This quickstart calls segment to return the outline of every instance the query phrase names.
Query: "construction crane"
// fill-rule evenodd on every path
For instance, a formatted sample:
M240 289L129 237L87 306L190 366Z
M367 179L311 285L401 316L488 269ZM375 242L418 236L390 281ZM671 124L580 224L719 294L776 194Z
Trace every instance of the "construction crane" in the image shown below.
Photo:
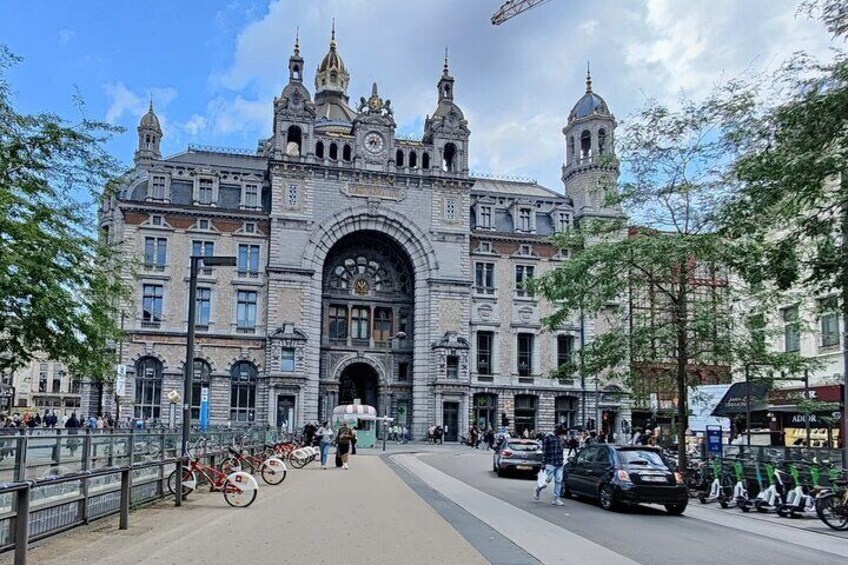
M507 0L495 13L491 19L493 25L500 25L512 18L530 9L551 1L549 0Z

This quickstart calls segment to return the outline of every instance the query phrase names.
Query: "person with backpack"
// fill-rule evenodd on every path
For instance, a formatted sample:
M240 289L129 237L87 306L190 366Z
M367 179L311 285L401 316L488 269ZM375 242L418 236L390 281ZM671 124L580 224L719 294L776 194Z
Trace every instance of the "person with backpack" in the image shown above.
M342 461L342 469L348 470L349 466L350 448L354 435L352 430L346 421L344 421L339 429L336 437L337 449Z

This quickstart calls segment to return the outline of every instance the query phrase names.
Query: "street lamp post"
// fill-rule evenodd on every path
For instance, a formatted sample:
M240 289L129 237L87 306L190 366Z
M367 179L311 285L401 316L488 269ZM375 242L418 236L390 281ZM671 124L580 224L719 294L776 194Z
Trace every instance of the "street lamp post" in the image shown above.
M236 258L231 256L191 256L190 261L189 299L186 356L184 367L184 384L183 393L181 454L177 461L176 486L176 496L175 505L180 507L182 499L182 477L183 465L188 462L188 447L190 440L190 412L192 401L192 382L194 367L194 350L197 282L198 274L201 263L204 267L227 266L236 267Z

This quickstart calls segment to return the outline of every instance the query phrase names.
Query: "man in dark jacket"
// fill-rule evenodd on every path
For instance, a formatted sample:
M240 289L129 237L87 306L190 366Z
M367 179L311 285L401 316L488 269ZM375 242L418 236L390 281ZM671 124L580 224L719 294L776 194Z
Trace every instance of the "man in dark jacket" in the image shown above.
M564 431L558 425L554 432L548 432L542 440L543 461L542 462L543 466L539 473L536 486L534 489L534 500L540 500L540 494L543 489L547 487L548 483L552 480L554 481L554 497L551 504L558 506L563 506L562 495L562 488L564 468L564 461L562 444L559 437Z

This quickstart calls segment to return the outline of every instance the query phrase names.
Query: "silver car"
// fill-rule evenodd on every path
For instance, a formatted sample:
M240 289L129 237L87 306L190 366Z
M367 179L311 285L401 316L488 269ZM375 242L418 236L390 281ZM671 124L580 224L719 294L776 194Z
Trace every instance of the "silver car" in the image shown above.
M534 440L516 439L509 439L505 445L495 451L493 457L493 469L498 476L511 472L538 473L542 465L542 452L540 443Z

